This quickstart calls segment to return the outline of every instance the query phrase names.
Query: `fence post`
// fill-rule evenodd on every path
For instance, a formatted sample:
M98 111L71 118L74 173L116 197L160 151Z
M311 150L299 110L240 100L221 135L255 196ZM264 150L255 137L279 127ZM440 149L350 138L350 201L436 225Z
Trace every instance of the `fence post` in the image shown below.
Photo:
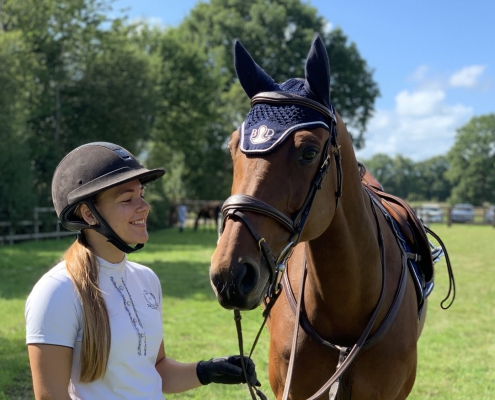
M35 207L34 210L34 225L35 241L39 241L38 235L39 233L38 216L39 218L38 207Z
M9 234L10 238L9 241L9 245L13 245L14 243L14 241L13 236L15 231L14 229L14 225L12 222L9 227Z
M447 214L448 212L447 225L449 228L452 224L452 207L448 207Z
M56 238L58 242L60 239L60 222L57 218L56 223L56 231L57 235Z

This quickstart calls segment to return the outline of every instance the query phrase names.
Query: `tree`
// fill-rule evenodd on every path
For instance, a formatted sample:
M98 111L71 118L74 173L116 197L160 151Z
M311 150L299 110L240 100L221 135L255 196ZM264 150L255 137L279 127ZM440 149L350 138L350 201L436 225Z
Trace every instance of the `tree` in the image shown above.
M415 164L414 168L417 175L417 193L414 193L418 200L427 200L445 202L450 195L452 188L452 184L446 177L446 172L451 167L446 156L437 156Z
M224 113L232 118L242 114L242 119L231 120L237 127L248 111L249 103L238 87L232 61L232 43L235 38L239 38L260 66L264 69L278 82L282 82L291 77L302 77L305 59L314 33L318 31L326 45L330 60L333 101L339 113L349 125L352 131L355 145L358 149L364 145L363 133L367 122L372 115L374 102L379 93L376 83L372 80L372 72L360 55L354 43L349 44L341 29L327 30L327 24L323 17L319 16L316 9L298 0L212 0L207 3L199 2L178 29L184 41L197 43L206 49L210 60L225 78L225 96Z
M25 139L28 98L27 94L30 90L32 81L29 68L30 58L26 56L24 43L18 33L0 33L0 169L0 221L15 221L32 217L33 209L36 203L36 199L32 192L33 179L29 154L29 149Z
M467 202L477 205L487 202L495 203L495 113L474 117L465 125L457 130L454 144L447 156L451 167L446 173L447 177L454 186L452 191L451 202Z
M228 160L225 148L225 132L219 112L219 104L221 100L222 80L216 69L212 66L205 51L194 42L184 42L176 30L172 29L166 31L143 29L137 39L152 54L158 55L160 60L160 82L158 87L159 103L156 114L156 119L151 136L152 141L149 147L149 160L152 166L162 165L176 178L180 176L182 183L179 190L177 183L172 186L178 190L175 195L168 190L164 190L163 194L172 201L176 202L182 197L201 199L215 199L227 196L229 187ZM168 182L164 182L165 188L169 187Z
M51 205L50 190L53 173L58 163L66 153L79 145L92 141L107 141L119 143L134 153L139 153L150 134L156 102L157 66L153 65L153 60L128 38L135 26L127 26L122 19L117 18L110 25L107 16L110 2L95 0L6 0L0 13L0 24L6 32L18 34L24 44L24 52L30 55L33 86L26 105L28 112L27 127L24 131L23 140L28 146L29 152L28 164L34 175L34 185L38 205Z
M404 199L415 198L418 191L418 182L419 178L415 168L415 164L411 159L398 155L394 159L384 154L376 154L370 159L362 162L369 171L378 181L382 186L386 192L393 194Z
M366 160L361 161L365 167L382 186L386 191L390 191L392 185L394 172L393 167L394 162L392 158L385 154L379 153Z

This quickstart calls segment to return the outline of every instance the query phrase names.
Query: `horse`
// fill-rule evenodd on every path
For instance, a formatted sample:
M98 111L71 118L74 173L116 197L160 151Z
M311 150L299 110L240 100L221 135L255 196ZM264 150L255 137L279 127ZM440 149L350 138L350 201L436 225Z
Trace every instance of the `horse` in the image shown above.
M204 222L205 226L206 226L208 220L212 220L217 228L218 230L218 218L222 204L222 201L210 201L201 206L201 207L197 214L194 225L194 231L197 231L200 219L202 218Z
M232 196L225 201L222 210L225 216L223 230L211 259L210 281L220 305L229 310L253 310L264 302L269 336L269 382L276 399L405 399L414 387L417 364L417 343L425 323L427 304L424 288L432 289L433 275L423 278L419 293L409 266L422 257L407 251L396 224L363 182L363 175L355 155L351 137L330 99L330 72L327 51L317 34L312 42L305 66L305 79L293 78L281 84L276 83L253 59L238 40L234 45L234 62L239 82L251 100L252 108L242 126L232 133L228 146L233 162ZM331 375L343 365L346 369L329 381Z

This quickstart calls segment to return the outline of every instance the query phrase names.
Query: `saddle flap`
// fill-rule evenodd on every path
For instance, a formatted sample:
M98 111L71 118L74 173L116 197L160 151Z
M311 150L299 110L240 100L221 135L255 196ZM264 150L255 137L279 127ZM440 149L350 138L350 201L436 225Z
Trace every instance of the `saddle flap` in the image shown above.
M360 164L360 168L361 182L375 198L377 198L393 219L395 220L411 250L421 257L418 263L421 271L424 275L426 283L431 281L434 273L433 268L433 262L428 238L423 224L414 211L403 199L385 192L377 180Z

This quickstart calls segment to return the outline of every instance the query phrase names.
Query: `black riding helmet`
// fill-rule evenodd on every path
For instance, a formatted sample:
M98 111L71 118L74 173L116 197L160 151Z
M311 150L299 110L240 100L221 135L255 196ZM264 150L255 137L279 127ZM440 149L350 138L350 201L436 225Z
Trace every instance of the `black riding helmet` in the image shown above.
M143 184L153 181L164 175L165 170L161 168L149 170L142 166L130 152L120 146L106 142L93 142L78 147L65 156L56 168L52 183L52 198L57 215L60 219L63 226L71 231L78 231L82 229L93 229L106 237L108 241L124 252L129 253L141 249L145 244L138 244L133 248L123 241L111 228L99 213L94 205L95 196L99 193L116 186L137 179ZM98 221L98 225L90 225L74 213L79 204L86 204Z

